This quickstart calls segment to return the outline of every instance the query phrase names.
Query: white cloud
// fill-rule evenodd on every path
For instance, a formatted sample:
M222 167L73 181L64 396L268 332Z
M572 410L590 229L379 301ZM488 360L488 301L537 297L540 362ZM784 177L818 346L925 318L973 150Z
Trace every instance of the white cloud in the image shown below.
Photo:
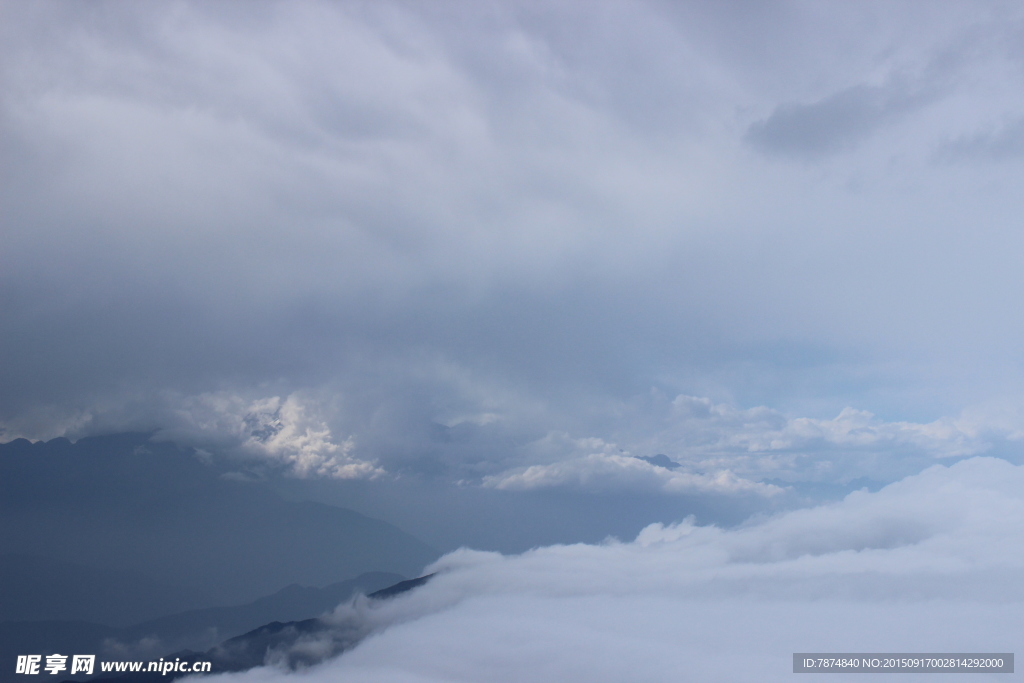
M958 421L946 418L923 424L902 421L886 423L867 411L847 407L832 419L790 418L778 411L765 407L743 409L726 404L715 404L709 398L681 395L672 400L671 426L666 430L666 437L677 436L683 444L708 449L739 450L754 453L766 451L808 450L821 445L860 449L876 449L887 446L916 447L938 457L952 457L978 454L989 446L974 430L965 429Z
M227 450L241 453L251 458L282 465L294 476L305 477L315 476L348 479L372 477L383 474L383 470L373 463L356 457L353 453L355 442L351 436L339 442L334 438L317 402L293 393L283 399L275 396L253 400L227 391L200 395L183 399L175 410L175 424L162 432L163 438L178 439L186 443L214 443Z
M888 482L924 468L938 459L962 458L984 453L999 439L1020 438L1020 412L1009 404L978 407L954 417L943 417L928 423L883 420L867 411L846 407L833 418L794 417L764 406L745 408L691 395L679 395L670 401L657 396L639 405L617 407L619 415L608 409L608 431L600 436L574 437L560 430L528 443L503 463L504 467L483 477L483 486L501 489L524 490L559 487L588 491L651 491L668 493L777 494L782 489L761 479L842 483L862 477ZM659 467L633 456L650 456L662 452L680 465L674 469Z
M1001 440L1018 438L1021 416L1012 403L982 406L926 423L883 420L868 411L847 407L832 418L795 417L765 406L746 408L697 396L680 395L671 400L657 399L644 405L633 426L627 426L612 436L630 452L648 455L663 452L692 472L706 472L727 468L744 479L781 479L787 481L845 481L865 477L888 482L919 470L938 459L967 457L984 453Z
M484 477L483 486L511 490L526 490L557 487L570 487L588 491L617 491L621 490L660 491L668 493L721 493L725 494L748 493L771 495L781 492L778 486L762 484L739 478L728 469L704 474L673 471L630 456L601 453L591 454L545 465L534 465Z
M682 524L648 526L635 542L547 547L514 556L463 550L445 556L427 570L439 573L423 587L376 606L360 602L339 607L333 618L340 624L360 623L376 633L353 650L304 674L302 680L391 681L539 681L790 680L792 652L917 652L1013 652L1024 631L1024 468L991 458L972 458L948 467L935 466L874 493L857 492L838 503L790 512L731 530ZM286 677L275 670L257 670L231 680L278 680Z

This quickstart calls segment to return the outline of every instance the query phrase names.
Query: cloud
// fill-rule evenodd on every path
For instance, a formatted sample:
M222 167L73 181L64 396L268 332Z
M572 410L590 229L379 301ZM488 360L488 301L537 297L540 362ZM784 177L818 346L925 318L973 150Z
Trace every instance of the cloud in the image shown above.
M535 465L483 478L483 486L507 490L527 490L560 487L576 488L587 491L634 490L673 493L714 493L723 494L754 493L762 495L772 495L781 492L781 488L739 478L728 470L705 474L672 471L629 456L596 453L547 465Z
M1000 126L948 141L940 146L937 152L937 159L948 162L981 161L995 162L1016 160L1024 156L1024 118L1018 118L1006 122Z
M751 124L745 136L745 141L760 151L770 154L811 158L822 157L849 148L882 126L910 113L935 99L935 94L910 91L901 83L896 85L880 86L857 85L840 91L809 104L781 104L767 118Z
M887 199L891 149L869 149L863 166L839 167L825 180L742 152L744 134L778 150L830 150L834 142L863 139L879 122L907 122L893 176L919 178L929 199L951 196L926 162L936 142L994 120L986 102L953 78L935 105L966 100L943 127L917 105L950 77L933 76L939 56L953 52L967 74L991 73L1007 56L961 45L965 30L956 9L925 18L896 10L780 7L758 20L727 8L679 7L685 20L661 3L610 4L594 16L571 2L541 9L510 3L459 11L390 2L367 7L326 2L267 3L243 19L226 5L104 6L103 11L6 3L1 134L10 147L3 168L7 228L1 285L6 296L0 410L11 418L59 405L85 411L110 396L175 389L187 395L290 378L296 390L328 377L436 358L532 384L543 401L576 389L620 395L653 377L693 377L672 390L697 393L733 361L775 367L776 355L762 353L771 343L817 344L836 355L920 358L919 346L962 338L978 327L933 312L933 299L962 318L978 308L959 304L941 262L911 258L919 237L901 217L920 205L938 260L961 256L959 230L933 201ZM957 278L980 301L1000 301L1013 284ZM1012 226L1016 199L1009 192L988 205L996 223ZM978 248L997 254L1013 253L1012 233L989 233ZM826 372L816 389L834 393L840 383ZM1011 318L987 314L984 320L1012 328Z
M707 472L726 467L742 479L761 480L842 482L864 477L889 482L927 466L937 458L960 458L981 454L1003 440L1018 438L1015 413L1004 406L1000 414L994 405L925 423L882 420L868 411L845 407L833 419L791 416L765 406L746 408L701 397L682 394L669 401L660 397L645 404L645 414L635 420L640 429L614 435L615 440L633 453L663 453L692 472Z
M991 458L972 458L948 467L935 466L874 493L854 492L838 503L784 513L730 530L682 523L647 527L634 542L546 547L515 556L461 550L444 557L427 570L439 572L423 587L379 604L354 603L340 606L333 617L341 623L362 622L373 634L349 652L303 674L304 680L543 680L789 680L792 652L1009 652L1021 633L1024 520L1024 468ZM283 672L267 669L226 677L230 680L288 680Z
M868 449L891 446L907 446L919 448L937 457L951 457L977 454L987 447L973 427L955 419L943 418L927 424L907 422L885 422L869 412L846 406L834 419L790 418L775 410L765 407L742 409L725 404L714 404L709 398L679 395L672 402L672 432L684 437L695 431L700 435L695 438L712 447L733 448L753 453L776 450L807 450L820 446Z
M846 407L833 418L794 417L764 406L748 408L683 394L669 400L657 394L631 407L617 406L618 415L606 418L607 431L599 436L577 437L556 430L526 444L504 461L512 466L483 477L483 486L508 490L561 489L587 491L646 491L666 493L778 494L785 482L825 482L839 484L863 478L888 482L933 464L936 459L962 458L983 453L1002 440L1020 439L1020 416L1007 406L988 406L928 423L883 420L869 412ZM674 467L659 466L647 453L663 455Z
M195 445L203 445L262 464L280 465L293 476L349 479L373 477L383 474L383 470L371 462L359 459L353 455L354 441L350 436L339 443L334 439L315 402L294 393L283 399L277 396L250 400L233 393L221 392L186 398L174 409L175 417L159 436L165 439L178 440Z
M393 474L472 482L520 481L528 469L560 489L599 487L731 486L741 481L890 481L942 458L980 454L994 439L964 431L960 411L1019 389L1021 317L1008 314L1021 287L1019 197L1013 175L988 178L933 164L936 146L1020 115L1013 56L1006 51L1018 10L968 10L949 5L924 17L904 6L780 5L749 12L697 3L602 3L598 13L572 2L539 7L509 1L461 10L396 2L359 5L313 1L265 4L245 15L225 4L4 6L0 137L5 248L0 255L3 318L0 414L4 438L94 434L118 428L153 429L242 450L299 474L364 477L377 467ZM778 153L825 154L858 144L858 155L834 155L827 168L786 163ZM659 453L682 464L674 476L615 458ZM588 437L616 446L608 452L573 445ZM712 405L670 406L680 394ZM652 386L669 399L644 405Z
M883 484L924 468L938 459L957 459L984 453L1022 438L1024 422L1018 401L997 401L979 404L929 422L886 421L868 411L847 407L831 418L796 416L765 406L744 407L684 393L669 399L657 390L625 401L605 402L589 407L590 419L582 422L572 411L546 409L529 395L497 382L483 382L463 370L421 370L418 384L395 383L369 400L343 386L329 385L271 395L258 388L184 395L168 390L140 411L135 400L94 405L90 412L45 416L53 432L32 432L27 423L8 422L10 438L21 435L33 438L78 437L96 432L158 430L158 437L238 459L240 466L268 466L297 477L374 478L385 474L428 478L505 491L547 490L569 492L774 495L792 483L815 482L843 485L864 479ZM672 468L650 460L656 454L664 455Z

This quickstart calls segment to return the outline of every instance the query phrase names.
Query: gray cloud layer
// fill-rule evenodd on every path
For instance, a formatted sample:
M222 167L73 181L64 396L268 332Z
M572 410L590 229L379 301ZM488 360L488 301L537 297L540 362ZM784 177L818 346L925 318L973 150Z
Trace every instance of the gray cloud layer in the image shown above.
M433 6L402 3L302 2L46 5L5 2L0 107L3 332L0 336L0 422L4 439L161 427L168 437L265 459L298 474L360 477L405 473L506 487L534 485L606 487L599 472L624 474L623 486L748 481L902 476L939 455L967 456L1020 433L1019 267L1021 202L1012 148L1024 103L1019 91L1021 13L1012 3L905 4L708 6L702 3L504 3ZM716 416L673 425L670 404L680 396L719 407ZM631 457L660 451L686 465L670 475ZM868 446L848 435L874 434Z

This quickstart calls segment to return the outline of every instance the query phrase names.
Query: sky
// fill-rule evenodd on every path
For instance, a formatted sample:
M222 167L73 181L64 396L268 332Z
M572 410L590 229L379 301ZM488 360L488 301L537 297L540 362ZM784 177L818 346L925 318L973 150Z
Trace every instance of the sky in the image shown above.
M671 3L639 2L337 2L1 3L0 208L2 212L0 436L45 439L145 430L268 475L384 486L400 482L486 491L782 499L803 485L876 488L940 463L986 454L1017 462L1024 430L1020 305L1024 150L1024 12L1012 2ZM666 455L668 467L641 459Z

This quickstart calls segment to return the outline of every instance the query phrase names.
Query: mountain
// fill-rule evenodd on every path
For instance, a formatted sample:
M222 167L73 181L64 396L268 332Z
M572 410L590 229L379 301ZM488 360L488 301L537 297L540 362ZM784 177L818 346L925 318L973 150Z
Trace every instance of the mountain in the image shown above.
M99 624L81 621L36 621L32 622L0 622L0 681L11 683L33 679L15 673L18 655L38 654L44 657L51 654L98 654L105 639L116 634L117 629Z
M188 448L151 440L151 434L132 433L82 439L75 443L62 439L34 443L21 439L0 445L0 546L10 554L5 572L21 577L2 589L19 598L0 601L0 619L86 620L115 627L189 609L246 603L292 584L323 586L342 578L375 571L414 576L439 553L393 525L333 505L284 499L261 484L226 479Z
M371 595L404 582L401 575L384 572L370 572L349 580L337 582L322 588L307 587L293 584L271 595L243 605L193 610L152 620L120 630L115 636L122 642L139 642L145 639L156 639L165 644L164 651L183 649L197 650L210 648L217 643L273 621L293 621L320 615L331 610L357 593Z
M33 621L48 620L93 621L105 624L121 624L139 622L161 615L210 603L210 596L176 586L163 584L143 574L112 568L97 568L77 563L32 555L0 554L0 620Z
M274 621L223 642L204 652L184 650L166 655L164 661L199 662L211 662L211 673L242 671L266 664L275 664L291 668L309 666L350 649L370 633L369 625L355 615L342 616L326 615L322 617L285 622ZM188 674L143 672L108 675L92 679L96 683L147 683L166 682ZM433 574L412 579L404 580L371 593L367 597L372 600L385 600L423 585Z
M18 680L13 674L16 657L22 654L97 654L99 660L154 660L173 652L185 650L208 650L225 640L231 644L238 635L256 631L265 624L304 620L329 612L358 593L379 596L385 591L410 583L397 574L374 572L319 588L291 585L274 594L243 605L193 610L163 617L125 628L118 628L82 621L0 621L0 681Z

